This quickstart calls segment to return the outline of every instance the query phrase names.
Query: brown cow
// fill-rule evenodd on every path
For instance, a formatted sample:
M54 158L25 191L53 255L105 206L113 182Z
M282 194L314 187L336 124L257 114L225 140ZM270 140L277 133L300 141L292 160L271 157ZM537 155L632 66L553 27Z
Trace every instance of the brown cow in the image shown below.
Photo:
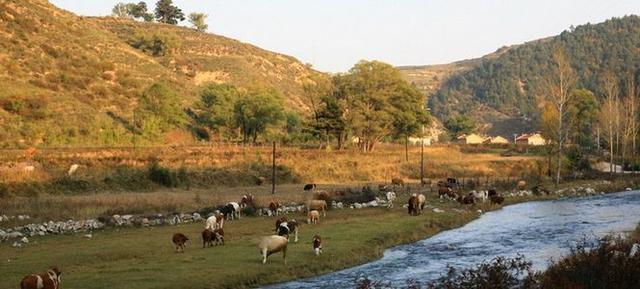
M457 201L462 204L464 205L469 204L475 204L475 199L472 194L470 194L466 196L461 196L457 198Z
M392 185L397 186L399 186L404 187L405 183L403 179L398 177L393 177L391 181Z
M269 206L269 210L275 215L277 216L278 214L278 210L281 206L279 202L270 202Z
M213 242L215 238L214 236L214 232L213 231L209 229L206 229L202 232L203 248L206 248L207 246L211 247L213 246Z
M56 267L52 267L51 269L43 273L34 274L26 276L21 280L20 287L22 289L58 289L60 284L61 278L61 271Z
M185 246L186 248L186 242L190 239L181 233L175 233L173 236L172 240L176 247L176 253L179 252L184 252Z
M419 205L418 197L414 195L413 195L409 198L408 203L408 214L411 215L418 215Z
M323 215L323 217L326 217L327 203L325 200L311 200L307 202L306 207L307 212L309 212L313 210L322 211Z
M239 206L240 204L240 208L253 207L255 207L254 202L254 196L251 194L247 194L249 195L244 195L241 200Z
M313 193L313 199L316 200L323 200L328 203L331 201L331 197L330 197L329 193L323 190L318 190Z
M494 195L490 197L490 200L492 204L502 204L504 201L504 197L498 195Z

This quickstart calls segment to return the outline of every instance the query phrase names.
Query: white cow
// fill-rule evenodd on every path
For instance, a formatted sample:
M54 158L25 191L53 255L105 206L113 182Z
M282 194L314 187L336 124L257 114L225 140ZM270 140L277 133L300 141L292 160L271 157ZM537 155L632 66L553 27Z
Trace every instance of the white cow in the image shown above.
M471 193L476 200L480 200L484 203L488 198L488 192L486 191L477 191L473 190L475 191L471 191Z
M388 192L386 193L386 197L388 204L388 208L392 208L393 206L393 202L396 198L396 194L393 192Z
M205 225L205 229L211 230L212 232L216 229L218 225L216 216L214 215L213 215L208 218L207 219Z

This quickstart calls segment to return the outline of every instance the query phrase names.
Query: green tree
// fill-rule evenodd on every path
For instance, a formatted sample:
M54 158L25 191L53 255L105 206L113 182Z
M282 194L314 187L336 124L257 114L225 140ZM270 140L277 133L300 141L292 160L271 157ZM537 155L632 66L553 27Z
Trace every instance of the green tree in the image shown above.
M174 5L172 0L160 0L156 3L155 14L156 20L159 22L168 24L175 25L179 22L185 20L185 16L181 9Z
M188 17L189 18L189 22L193 25L195 29L201 32L205 32L208 28L208 25L205 23L208 16L207 14L203 13L199 13L193 12L195 13L190 13Z
M451 139L455 139L458 135L471 133L476 129L476 124L474 120L465 115L457 115L448 118L443 124L445 128L450 132Z
M571 97L572 101L569 111L572 126L570 139L572 143L576 145L585 152L591 152L594 147L595 143L593 135L593 125L597 122L599 107L595 94L586 89L577 89L572 91L573 96Z
M358 138L360 148L364 151L372 151L377 143L394 132L395 127L401 123L395 116L405 112L409 117L403 119L412 119L422 124L427 124L422 115L426 115L424 108L424 96L404 80L398 70L394 66L377 61L361 61L354 66L345 77L339 89L345 92L347 102L349 127ZM407 110L407 106L412 106L411 110Z
M142 130L143 134L154 137L173 128L184 124L185 120L185 116L181 107L181 103L179 98L175 91L170 88L167 84L160 82L152 85L143 92L140 98L138 106L136 110L136 126Z
M220 139L222 133L225 128L229 128L233 126L234 114L234 104L239 95L238 90L234 86L226 84L211 84L204 88L200 95L200 101L196 104L196 108L200 111L198 119L199 122L207 127L212 131L218 134Z
M165 33L161 34L155 33L151 34L144 32L137 32L128 42L131 46L153 56L158 57L165 56L171 54L174 49L180 47L181 43L178 37L171 33Z
M346 117L346 104L345 100L334 95L326 95L320 100L322 104L318 112L317 122L315 128L316 131L323 132L323 136L328 140L329 136L333 136L338 142L338 149L342 149L344 142L346 139L348 126Z
M234 106L234 116L236 127L240 129L243 137L243 141L246 142L251 139L253 143L256 143L258 136L264 133L268 127L276 125L282 121L284 117L284 112L279 93L273 90L263 89L254 89L243 95L237 100Z
M131 3L126 3L120 2L115 5L112 9L112 16L120 18L124 18L133 19L134 17L133 13L131 12L135 9L136 5L137 4Z
M130 14L135 18L144 20L146 22L152 22L154 18L152 13L148 13L148 8L146 3L141 1L137 4L133 5L130 10Z

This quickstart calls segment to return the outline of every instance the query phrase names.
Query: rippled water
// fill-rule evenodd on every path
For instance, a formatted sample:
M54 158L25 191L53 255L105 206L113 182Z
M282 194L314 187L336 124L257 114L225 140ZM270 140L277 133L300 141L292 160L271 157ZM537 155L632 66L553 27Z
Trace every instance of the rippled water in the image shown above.
M390 281L395 284L404 284L407 279L426 281L438 278L446 271L447 265L466 268L486 260L499 256L513 257L518 254L522 254L532 261L536 269L543 269L551 258L557 258L567 251L572 243L586 236L599 236L633 229L640 221L640 192L634 191L586 198L524 203L505 207L500 210L487 213L476 220L460 228L446 231L427 239L411 244L395 247L386 251L382 259L356 267L317 277L290 282L267 287L271 289L278 288L350 288L355 278L367 276L369 279Z

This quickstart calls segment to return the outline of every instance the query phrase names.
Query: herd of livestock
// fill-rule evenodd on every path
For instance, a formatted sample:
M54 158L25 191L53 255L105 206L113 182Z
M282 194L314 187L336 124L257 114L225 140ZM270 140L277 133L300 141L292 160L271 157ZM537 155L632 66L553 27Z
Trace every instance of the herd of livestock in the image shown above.
M201 235L203 248L221 245L225 244L225 237L224 228L225 220L239 219L246 208L256 208L253 194L243 195L241 202L229 202L210 214L207 218ZM257 244L263 263L267 263L267 257L275 253L282 252L284 263L286 264L287 247L291 236L294 242L298 242L299 221L281 215L275 222L274 234L261 238ZM450 178L445 181L440 181L437 185L439 198L453 200L465 205L488 201L492 203L501 204L505 198L494 190L482 191L472 191L465 195L461 194L461 187L456 179ZM321 216L326 217L327 202L330 198L326 191L315 191L316 184L307 184L304 188L305 192L314 191L312 198L304 204L308 224L318 224ZM59 289L61 272L56 266L43 273L29 275L23 278L20 284L20 289ZM409 215L420 215L425 206L426 200L425 194L410 194L406 206ZM184 252L186 243L190 240L185 234L178 232L173 235L172 242L174 243L176 252ZM322 237L316 234L311 241L311 247L315 255L322 255ZM392 208L397 193L388 189L385 194L387 207ZM277 216L281 206L278 202L271 202L267 209ZM401 181L393 178L392 183L394 187L406 185ZM381 190L388 188L385 186L381 186Z

